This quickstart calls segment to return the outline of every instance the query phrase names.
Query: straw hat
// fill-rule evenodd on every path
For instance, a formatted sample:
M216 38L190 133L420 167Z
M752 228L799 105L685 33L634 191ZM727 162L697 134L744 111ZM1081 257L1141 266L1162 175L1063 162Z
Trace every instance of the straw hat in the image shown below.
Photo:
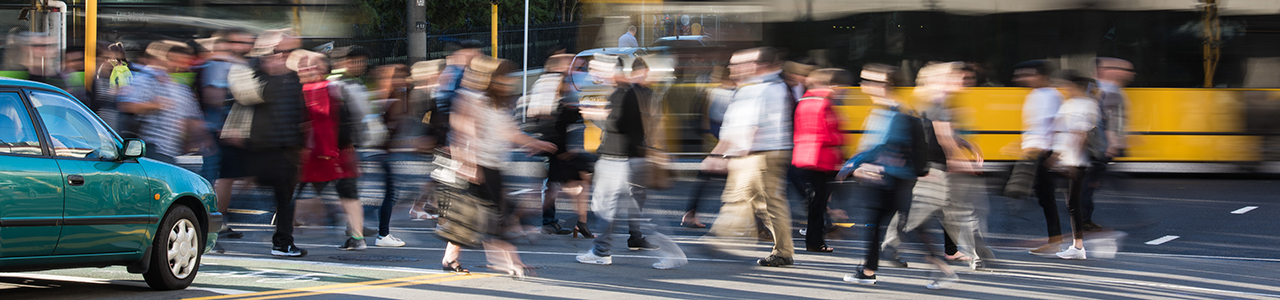
M247 56L252 57L262 56L266 55L273 54L276 47L287 38L294 36L292 29L278 29L263 31L256 40L253 48Z
M462 87L475 91L486 91L489 87L494 75L494 71L498 68L501 63L500 59L487 56L476 56L469 64L465 71L462 82Z
M155 59L166 61L168 61L168 53L175 48L189 48L186 44L180 42L169 40L161 40L159 41L155 41L149 44L145 50L145 53Z
M315 64L326 57L325 55L318 53L300 49L296 49L291 52L286 60L285 64L287 68L295 72L297 72L301 67L305 67L308 65L302 65L302 58L311 58L310 64Z
M443 59L435 59L437 60L420 61L413 64L411 68L411 81L421 81L434 75L440 73L445 64Z
M783 68L784 72L788 74L793 74L801 76L808 76L812 72L816 70L817 66L800 63L790 61L784 62Z

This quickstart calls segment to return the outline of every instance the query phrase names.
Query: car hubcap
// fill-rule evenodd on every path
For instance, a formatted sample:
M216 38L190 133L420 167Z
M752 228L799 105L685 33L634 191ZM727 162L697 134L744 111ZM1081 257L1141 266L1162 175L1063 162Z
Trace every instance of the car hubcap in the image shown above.
M168 243L167 256L169 268L174 276L179 279L184 279L191 274L197 264L199 236L195 225L186 219L180 219L171 229L168 236Z

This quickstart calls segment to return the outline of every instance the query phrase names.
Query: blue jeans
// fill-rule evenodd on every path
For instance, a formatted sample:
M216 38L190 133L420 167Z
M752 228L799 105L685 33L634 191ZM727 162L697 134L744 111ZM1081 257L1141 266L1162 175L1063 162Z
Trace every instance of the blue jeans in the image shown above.
M211 183L215 182L219 177L221 169L221 162L223 155L224 148L221 143L220 143L215 140L213 147L216 147L216 151L205 151L205 155L203 157L200 172L199 170L199 175L206 179ZM214 138L217 139L217 132L212 132Z

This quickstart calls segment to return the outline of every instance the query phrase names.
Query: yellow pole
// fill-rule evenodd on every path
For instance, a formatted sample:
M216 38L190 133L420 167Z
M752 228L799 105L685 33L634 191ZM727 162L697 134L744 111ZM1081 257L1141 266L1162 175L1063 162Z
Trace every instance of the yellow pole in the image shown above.
M492 5L491 32L491 38L492 56L496 58L498 55L498 2L493 0Z
M1209 88L1213 87L1213 79L1220 54L1219 44L1220 40L1220 27L1216 0L1205 0L1203 3L1204 8L1202 20L1205 31L1205 40L1203 46L1203 59L1205 76L1204 79L1204 87Z
M85 69L84 77L85 83L85 88L92 90L92 85L96 72L97 29L97 0L87 0L86 5L86 18L84 34L85 41L84 45L85 49L84 55Z

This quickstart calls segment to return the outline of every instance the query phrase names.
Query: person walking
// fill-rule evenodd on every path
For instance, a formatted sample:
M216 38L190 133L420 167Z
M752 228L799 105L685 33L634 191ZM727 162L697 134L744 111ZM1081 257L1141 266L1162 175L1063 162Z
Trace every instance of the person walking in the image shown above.
M418 138L418 153L425 155L433 153L437 143L436 137L428 133L431 115L435 110L436 103L431 97L432 93L437 89L439 76L444 66L444 60L438 60L422 61L414 63L411 68L411 81L413 86L409 93L409 100L419 107L421 112L420 123L415 126L415 134ZM426 181L420 191L419 196L410 208L409 213L411 221L422 221L438 218L438 208L432 196L437 184L431 176L427 176Z
M1132 63L1122 59L1107 57L1098 57L1096 61L1096 69L1098 88L1100 92L1099 101L1102 111L1100 125L1097 130L1101 130L1106 138L1099 141L1105 143L1105 153L1098 153L1091 156L1090 165L1084 176L1084 182L1081 192L1081 208L1083 215L1083 223L1082 228L1087 231L1099 231L1105 228L1093 221L1093 213L1095 209L1093 198L1095 192L1102 183L1102 177L1106 173L1108 164L1114 159L1124 156L1128 146L1126 137L1129 105L1127 94L1122 90L1132 81L1135 74Z
M709 139L711 147L719 142L721 130L727 109L733 100L736 84L729 76L729 71L727 67L716 67L710 77L711 83L717 85L704 91L705 110L702 123L705 138ZM727 170L711 170L699 169L694 188L687 207L686 212L681 221L681 226L691 228L707 228L698 218L698 208L705 190L712 180L726 180Z
M1091 92L1096 86L1096 82L1091 78L1085 77L1074 70L1063 70L1059 76L1064 81L1061 85L1066 92L1067 100L1063 102L1055 117L1055 129L1052 147L1053 154L1048 160L1054 168L1068 178L1067 206L1070 217L1073 241L1071 247L1055 254L1059 258L1065 259L1082 260L1087 258L1084 246L1084 212L1081 208L1082 189L1085 183L1084 179L1091 161L1099 158L1092 158L1091 148L1105 149L1105 145L1092 141L1102 115L1098 102L1092 97Z
M398 195L393 165L394 152L401 150L406 147L413 147L412 138L408 136L412 126L416 126L420 119L411 118L413 108L409 106L405 66L400 64L392 64L378 67L374 72L376 88L370 92L372 98L377 100L380 119L387 129L387 138L382 144L370 144L383 152L374 157L383 172L383 200L379 208L378 229L378 236L374 244L379 247L403 247L406 243L390 233L390 222Z
M981 183L982 152L980 148L959 136L962 126L961 113L954 102L954 95L964 89L964 64L959 62L946 62L928 65L920 70L914 95L923 110L921 114L925 126L933 130L926 130L928 167L929 175L919 178L913 190L913 199L908 211L902 211L891 220L886 236L881 248L890 263L905 265L898 257L898 248L904 232L912 232L936 217L941 222L946 243L944 249L950 252L943 258L968 262L971 268L975 269L986 264L994 255L977 231L978 225L973 197Z
M311 124L307 139L306 148L302 153L301 180L303 188L309 183L318 199L329 184L334 184L342 208L346 217L348 238L338 250L365 250L367 245L363 235L364 211L358 195L357 185L359 173L358 160L352 137L355 121L353 117L342 102L340 90L330 88L331 82L324 78L329 71L327 59L321 54L299 50L297 69L303 87L302 91Z
M631 235L627 243L630 250L661 250L659 261L651 266L657 269L670 269L687 264L687 259L682 250L669 238L653 230L653 225L642 220L641 210L646 197L646 187L641 185L650 175L646 166L646 151L652 151L645 143L658 124L647 124L648 120L642 108L653 104L652 92L644 84L649 71L644 59L637 58L631 63L631 74L623 74L624 61L610 55L609 60L617 61L612 76L617 86L609 98L610 110L603 127L604 132L598 154L600 158L596 163L592 208L601 224L601 232L596 236L592 249L576 257L577 261L587 264L607 265L612 264L611 244L617 222L626 221ZM652 238L656 244L650 243L648 238ZM598 55L597 60L606 60Z
M514 70L514 64L509 61L480 56L469 62L462 87L453 102L454 114L450 119L451 137L455 142L452 147L452 158L458 162L453 172L470 183L467 193L478 199L488 212L472 215L486 220L467 220L462 222L469 224L496 224L497 209L504 206L503 177L501 170L505 165L512 144L521 145L534 153L556 151L554 144L534 139L519 131L508 109L512 103L511 95L517 85L518 78L507 75ZM493 236L498 234L499 226L486 226L479 229L484 236L482 243L492 265L517 278L524 277L525 267L516 253L514 245ZM461 273L469 272L458 263L462 246L458 241L449 241L442 262L443 270ZM446 214L446 218L469 217ZM450 220L448 224L456 224L458 220Z
M139 137L148 142L146 157L173 164L177 156L184 154L189 143L196 144L208 142L197 102L192 91L188 86L175 82L167 71L189 63L192 55L191 50L185 44L175 41L161 40L149 44L142 58L145 65L133 78L118 100L121 111L133 115L137 123Z
M567 99L566 86L568 67L573 54L556 54L547 59L547 72L540 76L534 85L525 107L525 125L535 138L555 144L558 152L546 156L547 165L546 174L542 186L542 233L562 235L573 234L581 234L586 238L594 238L588 227L586 213L590 188L587 182L590 178L592 159L589 155L575 149L569 149L570 125L581 122L583 116L575 105L576 99ZM573 195L575 211L578 215L577 223L568 229L562 227L560 221L556 216L556 201L559 194L567 187L581 190Z
M634 26L629 26L626 33L625 33L618 38L618 47L624 48L633 47L640 47L640 46L635 35L638 29Z
M1049 61L1035 60L1020 63L1014 66L1014 79L1016 83L1033 89L1024 102L1022 113L1023 131L1021 144L1023 160L1034 161L1035 165L1033 188L1034 194L1043 210L1047 227L1047 243L1040 247L1030 250L1031 255L1053 255L1059 252L1062 239L1062 233L1055 194L1056 185L1051 171L1045 162L1052 154L1053 133L1056 132L1054 119L1062 102L1062 93L1051 85L1050 75L1053 68Z
M876 284L882 233L878 227L896 214L908 209L917 180L922 174L927 156L921 121L903 104L893 98L892 83L896 70L888 65L871 64L863 67L861 90L871 97L874 107L865 124L865 133L860 143L858 153L847 161L836 176L836 180L843 180L851 175L863 185L869 187L877 206L869 210L871 224L876 226L868 227L868 244L872 247L867 250L863 265L844 277L845 282L861 284ZM925 287L930 289L944 288L960 280L955 272L941 260L923 235L923 230L917 229L913 231L919 235L929 253L925 258L938 267L941 274Z
M265 32L259 39L255 52L259 59L258 71L251 75L250 81L259 81L262 88L259 95L261 103L249 106L252 111L248 139L243 142L248 150L246 154L251 171L259 184L272 187L276 208L275 224L276 228L272 238L271 254L276 256L299 257L307 255L307 251L296 246L293 238L295 209L293 193L299 179L300 155L306 141L304 133L308 125L308 113L302 94L302 85L297 73L286 65L287 60L301 44L300 40L286 30ZM230 121L230 115L227 126L235 128L240 125ZM224 125L224 137L228 128ZM233 91L238 90L233 82Z
M793 144L791 126L793 115L789 114L792 103L787 97L787 88L781 77L779 53L774 48L762 47L738 51L730 58L730 72L740 84L726 113L720 141L702 166L704 170L728 169L728 177L722 201L721 216L715 220L710 231L713 236L741 236L750 224L758 217L772 234L774 247L768 256L757 261L760 266L785 267L793 265L794 248L791 236L790 206L786 200L784 182L791 158Z
M833 187L830 183L839 168L843 154L841 150L844 140L840 128L840 119L834 111L833 99L839 99L845 88L852 84L852 75L841 69L820 69L809 74L806 84L809 88L797 105L795 115L794 140L795 146L791 163L797 170L797 175L813 191L804 195L807 199L807 231L805 237L806 249L811 252L833 252L834 248L828 246L825 242L825 218Z
M228 115L235 99L229 89L230 83L228 79L232 66L248 67L244 56L252 50L255 39L254 34L242 29L226 29L217 32L212 36L215 40L213 53L199 69L197 86L203 108L207 130L212 136L220 137ZM248 165L244 163L246 150L219 139L202 159L201 175L214 184L217 197L219 211L226 212L229 207L233 187L235 182L249 176ZM236 232L225 222L219 233L222 238L238 239L243 237L243 233Z

